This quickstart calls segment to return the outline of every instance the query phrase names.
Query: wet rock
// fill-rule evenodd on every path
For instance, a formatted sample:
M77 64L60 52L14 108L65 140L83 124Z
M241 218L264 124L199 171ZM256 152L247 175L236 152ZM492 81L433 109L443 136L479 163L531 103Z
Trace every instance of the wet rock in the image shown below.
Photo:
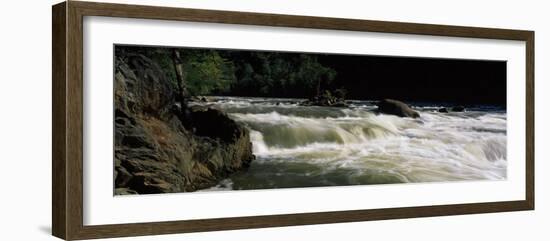
M444 107L442 109L441 107L438 111L438 112L443 113L448 113L448 109Z
M420 117L419 113L410 108L408 105L400 101L391 99L385 99L383 100L378 102L377 107L378 105L378 110L381 114L382 113L400 116L401 117L407 117L416 118Z

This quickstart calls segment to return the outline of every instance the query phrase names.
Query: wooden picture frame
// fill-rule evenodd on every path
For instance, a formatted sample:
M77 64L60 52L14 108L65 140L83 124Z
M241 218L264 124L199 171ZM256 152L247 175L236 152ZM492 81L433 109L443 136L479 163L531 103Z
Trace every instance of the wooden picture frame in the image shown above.
M482 28L409 23L269 14L159 7L87 2L67 1L53 6L52 27L53 31L52 52L53 109L52 184L52 231L54 236L68 240L179 233L316 224L452 215L528 210L534 210L534 36L534 31ZM307 28L441 36L522 41L526 43L525 55L526 65L526 113L525 200L482 203L374 209L242 217L143 223L120 224L88 226L83 224L83 49L83 16L98 16L218 23Z

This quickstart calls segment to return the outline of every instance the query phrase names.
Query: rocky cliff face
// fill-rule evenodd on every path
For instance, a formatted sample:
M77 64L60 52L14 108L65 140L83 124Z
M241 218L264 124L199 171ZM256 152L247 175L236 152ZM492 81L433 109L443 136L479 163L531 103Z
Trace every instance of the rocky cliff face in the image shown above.
M191 108L184 104L177 102L176 86L170 81L159 65L144 55L127 54L116 58L115 67L115 194L143 194L193 191L213 186L231 173L246 169L254 158L248 130L229 118L226 114L216 109L200 107Z

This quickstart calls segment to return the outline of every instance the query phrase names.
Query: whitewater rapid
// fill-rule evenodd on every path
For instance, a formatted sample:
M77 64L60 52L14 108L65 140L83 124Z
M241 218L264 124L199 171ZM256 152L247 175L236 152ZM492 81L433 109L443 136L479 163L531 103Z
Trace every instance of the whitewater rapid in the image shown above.
M376 184L455 181L466 180L506 180L506 111L487 107L469 108L467 112L455 113L440 113L436 111L440 106L432 104L420 104L412 106L420 113L420 118L415 119L375 113L374 101L353 101L350 108L316 107L304 107L297 104L300 100L291 99L242 98L234 97L217 97L215 102L206 104L226 111L229 116L249 129L254 153L257 157L248 171L236 174L221 183L214 189L253 189Z

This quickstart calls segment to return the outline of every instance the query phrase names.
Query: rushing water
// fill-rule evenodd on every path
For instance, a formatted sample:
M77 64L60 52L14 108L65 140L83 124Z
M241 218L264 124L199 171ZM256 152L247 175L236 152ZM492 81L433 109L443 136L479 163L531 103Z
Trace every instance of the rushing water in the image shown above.
M216 97L216 101L208 104L224 110L235 120L245 125L250 131L254 154L258 157L252 163L248 171L235 174L210 190L229 189L254 189L398 183L455 181L462 180L501 180L506 178L506 111L488 107L470 108L465 112L457 113L437 113L438 105L417 103L413 104L413 108L419 112L421 117L414 119L376 113L375 103L371 101L353 101L349 108L322 107L308 107L296 105L300 100L292 99L240 98L236 97Z

